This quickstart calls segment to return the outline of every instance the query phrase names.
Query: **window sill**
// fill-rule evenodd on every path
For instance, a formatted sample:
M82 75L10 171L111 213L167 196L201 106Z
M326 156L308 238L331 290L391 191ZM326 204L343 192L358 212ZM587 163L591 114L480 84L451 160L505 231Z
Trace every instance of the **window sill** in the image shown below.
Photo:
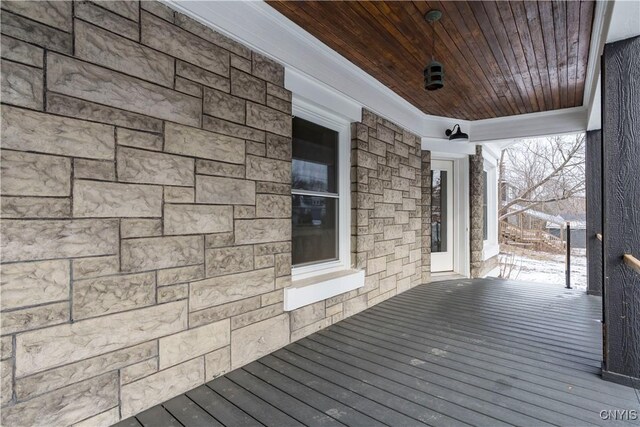
M344 271L335 272L299 280L293 281L291 286L284 289L284 310L289 311L359 288L364 286L364 279L365 275L364 270L342 270Z

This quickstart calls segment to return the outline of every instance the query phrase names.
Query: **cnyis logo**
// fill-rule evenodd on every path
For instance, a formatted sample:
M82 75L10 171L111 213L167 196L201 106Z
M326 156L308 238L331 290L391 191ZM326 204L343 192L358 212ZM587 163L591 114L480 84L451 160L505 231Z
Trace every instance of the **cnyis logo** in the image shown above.
M638 412L637 410L621 410L615 409L617 410L604 410L600 411L600 417L602 420L623 421L635 421L639 419Z

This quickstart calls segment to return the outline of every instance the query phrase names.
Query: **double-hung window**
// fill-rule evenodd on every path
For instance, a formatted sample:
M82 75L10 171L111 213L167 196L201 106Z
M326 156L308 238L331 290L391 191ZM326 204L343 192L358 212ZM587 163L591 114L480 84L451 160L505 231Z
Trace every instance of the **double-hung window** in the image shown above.
M351 193L350 162L351 143L350 138L350 121L323 108L294 97L293 108L292 141L292 285L284 290L284 310L292 310L364 286L364 271L351 269L351 241L350 208Z
M340 228L339 211L340 207L338 150L339 144L339 133L335 131L299 117L293 117L292 170L292 262L294 266L304 266L339 260L339 234Z

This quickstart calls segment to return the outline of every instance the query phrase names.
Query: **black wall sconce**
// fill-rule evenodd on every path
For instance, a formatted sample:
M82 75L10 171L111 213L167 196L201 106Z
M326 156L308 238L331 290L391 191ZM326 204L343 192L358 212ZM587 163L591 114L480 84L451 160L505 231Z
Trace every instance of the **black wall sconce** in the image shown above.
M452 129L447 129L445 132L446 136L448 136L450 141L451 140L458 140L456 139L468 140L469 138L468 134L462 132L459 125L457 124L455 125L454 125Z

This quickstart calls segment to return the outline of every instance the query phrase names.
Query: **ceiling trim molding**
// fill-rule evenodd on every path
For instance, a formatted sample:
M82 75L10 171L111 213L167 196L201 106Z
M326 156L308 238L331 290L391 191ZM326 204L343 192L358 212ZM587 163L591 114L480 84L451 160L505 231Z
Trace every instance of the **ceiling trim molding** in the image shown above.
M350 118L355 117L355 109L364 107L431 142L437 143L448 142L443 132L457 123L470 135L470 142L496 141L586 130L587 107L580 107L473 121L430 115L426 114L303 29L263 1L218 2L163 0L171 7L285 65L285 86L301 97L327 108L336 107L336 112Z
M594 16L588 62L584 88L583 105L588 108L587 130L598 129L601 127L601 109L600 102L601 98L600 79L600 71L601 57L607 38L613 15L614 1L597 1L595 5Z
M427 150L438 153L452 153L469 155L471 154L475 154L475 144L468 141L449 141L448 139L428 138L421 138L421 146L422 150Z
M361 121L362 115L362 105L341 93L336 91L319 81L301 73L291 67L285 68L285 78L287 89L291 91L294 99L303 99L307 102L321 107L349 120L353 122Z
M583 106L563 109L490 119L474 121L471 125L470 134L473 142L492 141L498 141L508 139L546 136L585 131L587 122L587 109Z
M613 2L597 1L595 4L594 14L587 67L584 91L583 96L583 106L591 106L600 72L600 57L604 47L613 9Z

